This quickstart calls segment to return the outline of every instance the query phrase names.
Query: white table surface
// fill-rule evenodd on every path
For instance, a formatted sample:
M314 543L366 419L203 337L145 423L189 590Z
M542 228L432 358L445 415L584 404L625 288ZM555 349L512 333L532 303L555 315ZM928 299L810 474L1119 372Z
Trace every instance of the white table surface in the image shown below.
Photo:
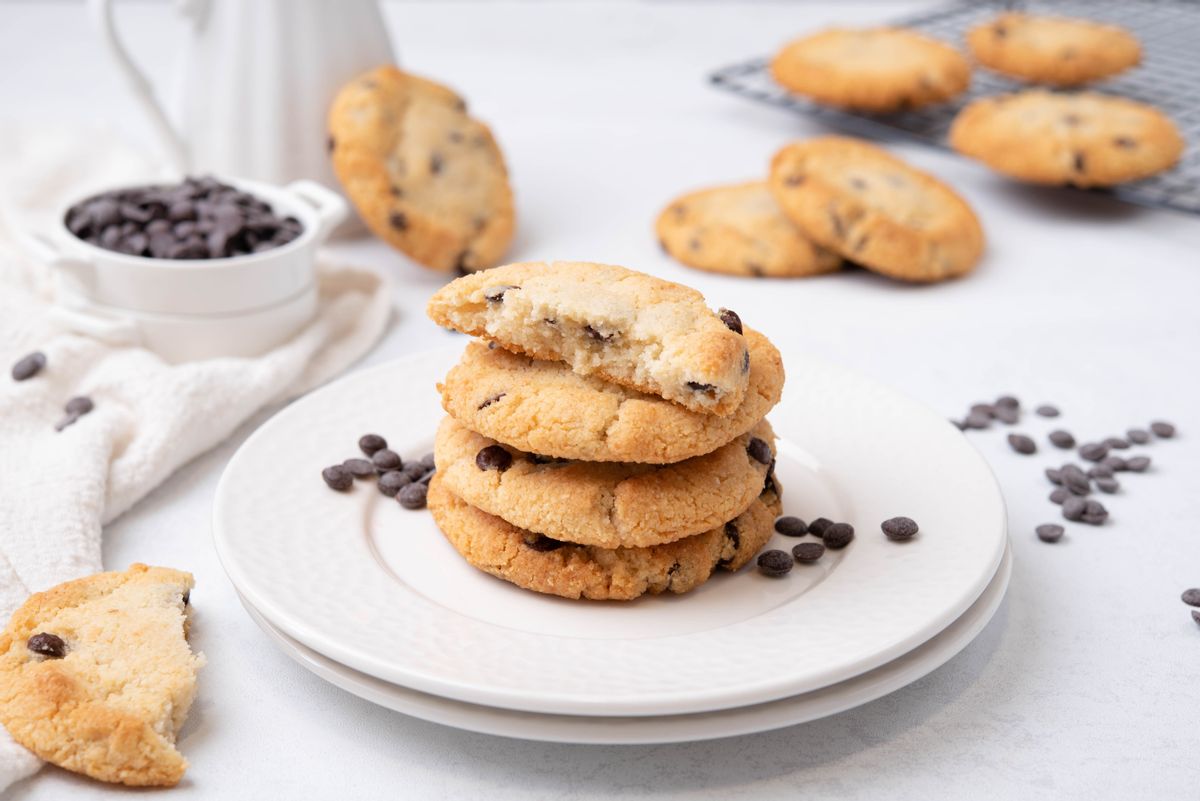
M894 149L955 185L978 210L990 238L986 260L966 281L912 288L859 272L791 283L729 279L688 271L660 254L650 230L656 211L677 192L700 185L761 175L772 152L791 138L817 133L819 125L709 90L703 76L713 67L769 51L786 36L828 23L876 21L911 9L909 4L431 3L386 6L395 40L405 63L458 87L498 133L514 174L521 224L512 258L602 259L695 285L788 348L804 348L872 375L950 415L1003 392L1062 405L1061 423L1082 436L1103 435L1165 417L1180 425L1181 438L1152 447L1153 473L1125 479L1122 494L1103 498L1113 517L1103 529L1074 526L1056 547L1037 542L1032 527L1058 518L1040 469L1060 455L1013 456L997 430L970 435L994 465L1008 498L1016 565L1008 600L978 640L943 668L900 692L842 715L776 732L696 744L635 747L548 745L461 732L374 707L311 676L272 646L241 609L210 542L210 504L223 464L268 412L242 427L232 439L181 470L105 532L105 562L115 569L137 560L186 568L196 574L194 642L208 657L199 697L180 742L193 767L171 798L299 798L580 799L593 797L927 799L1194 799L1200 787L1196 726L1200 705L1200 635L1178 593L1200 583L1198 349L1200 342L1200 219L1073 194L1016 187L954 156L908 145ZM93 124L106 119L131 135L147 137L145 123L105 61L79 4L0 5L0 115ZM396 325L364 364L382 362L448 340L420 311L440 280L375 242L343 247L347 256L388 269L398 280ZM181 30L164 4L129 4L119 15L141 62L165 70ZM124 793L51 768L10 791L13 799L110 798ZM1030 416L1018 429L1044 435L1048 422Z

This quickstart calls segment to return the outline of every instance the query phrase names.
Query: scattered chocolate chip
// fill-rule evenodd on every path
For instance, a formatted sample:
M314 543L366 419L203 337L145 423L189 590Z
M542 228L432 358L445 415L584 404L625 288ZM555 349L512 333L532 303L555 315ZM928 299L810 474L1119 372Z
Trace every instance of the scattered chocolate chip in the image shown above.
M584 330L587 335L594 340L602 342L608 342L615 336L615 332L603 333L589 324L584 326Z
M372 462L366 459L358 458L351 458L344 461L342 465L343 469L355 478L367 478L376 474L375 468Z
M812 563L817 561L824 555L826 548L823 544L814 542L804 542L793 547L792 554L795 560L801 563Z
M340 465L328 466L322 470L322 477L326 484L332 489L339 491L349 490L353 483L353 476Z
M1108 518L1108 513L1104 506L1098 501L1092 500L1086 500L1083 513L1080 518L1082 522L1092 525L1100 525Z
M419 481L429 470L419 462L411 461L405 464L401 471L405 475L412 481Z
M827 548L836 550L844 548L853 540L855 532L852 525L845 523L834 523L826 528L822 537L824 543Z
M784 515L776 518L774 525L775 531L785 536L794 537L801 537L808 533L808 526L803 520L797 517Z
M436 458L434 452L429 452L422 456L418 463L427 470L432 470L436 468Z
M57 635L45 632L41 632L31 636L27 641L27 648L34 653L53 659L59 659L65 657L67 648L64 640Z
M749 372L750 364L750 355L748 349L743 352L742 368L741 370L743 374L744 374Z
M481 410L495 403L507 395L505 394L507 393L501 392L486 398L477 408L477 410Z
M11 370L11 374L14 381L24 381L34 376L44 368L47 362L46 356L42 352L38 351L29 354L22 358L14 364Z
M1191 610L1191 616L1194 622L1198 625L1200 625L1200 610Z
M1063 480L1063 486L1074 495L1084 496L1091 492L1090 479L1085 472L1072 465L1064 467L1061 472Z
M1111 449L1116 449L1121 450L1129 448L1130 444L1127 440L1117 437L1109 437L1104 440L1104 444Z
M781 577L787 574L793 568L794 560L792 556L781 550L768 550L758 556L757 563L760 572L764 575L772 577Z
M996 408L1007 408L1020 409L1020 404L1019 399L1011 395L1003 395L996 399L993 405Z
M1098 462L1104 459L1108 454L1108 447L1102 443L1087 443L1079 448L1079 456L1087 461Z
M905 541L914 537L918 533L919 528L916 522L907 517L899 516L884 521L881 525L881 529L888 539L895 541Z
M405 509L414 510L420 509L426 506L428 489L426 484L422 483L411 483L402 487L396 495L398 503Z
M519 290L520 287L513 285L497 285L485 289L484 293L484 297L488 302L497 303L502 303L506 293L511 290Z
M524 544L534 550L540 552L547 552L556 550L566 544L562 541L557 540L546 536L542 534L531 534L523 539Z
M1059 541L1062 537L1065 531L1063 526L1056 524L1042 524L1037 526L1035 530L1038 538L1044 542L1051 543Z
M963 420L963 426L967 429L975 429L980 430L989 428L991 423L992 418L990 414L972 412Z
M1071 495L1070 491L1063 487L1059 487L1052 491L1049 496L1049 500L1053 503L1060 505L1064 503L1067 498L1072 496Z
M818 537L823 537L827 529L833 525L833 521L827 518L820 517L810 522L808 529L809 533Z
M1081 520L1086 509L1087 501L1080 497L1073 496L1063 501L1062 508L1062 514L1067 520L1076 521Z
M1049 433L1048 438L1051 443L1055 446L1062 449L1069 449L1074 447L1076 443L1075 437L1065 430L1058 429Z
M395 452L389 449L385 448L375 452L371 457L372 462L379 473L399 470L403 465L401 457Z
M402 232L408 228L408 222L405 214L401 212L395 211L390 214L388 220L390 225L394 230Z
M750 457L764 465L770 464L773 458L772 452L770 446L763 440L757 437L752 437L749 441L747 447L747 451Z
M693 391L700 392L710 392L716 390L716 386L711 384L689 381L686 386Z
M361 451L368 456L372 456L376 452L387 448L387 441L382 437L375 434L366 434L359 438L358 444Z
M1113 478L1105 478L1104 477L1096 479L1095 483L1098 489L1107 494L1111 494L1117 492L1120 486L1118 481Z
M1045 474L1047 478L1052 484L1059 485L1063 484L1063 479L1061 470L1054 468L1045 468Z
M1150 430L1157 436L1161 438L1170 438L1174 436L1176 432L1175 426L1169 422L1157 421L1150 424Z
M1181 600L1186 604L1191 606L1200 607L1200 588L1191 588L1184 591L1181 596Z
M1016 452L1025 455L1033 454L1038 450L1033 439L1026 435L1020 434L1009 434L1007 440L1011 448Z
M1124 149L1131 149L1136 146L1135 140L1129 137L1123 136L1118 136L1113 139L1113 143L1116 147Z
M1107 460L1093 466L1087 471L1087 475L1093 479L1112 478L1115 471L1110 465L1106 464Z
M484 471L493 470L503 472L511 466L513 460L511 454L500 445L491 445L485 447L478 452L475 461L477 468Z
M70 399L65 406L65 410L67 414L78 416L89 413L94 407L93 401L89 397L83 396L78 396Z
M1150 433L1143 429L1131 429L1126 432L1126 437L1131 443L1138 444L1147 444L1150 440Z
M1126 467L1129 471L1141 473L1148 469L1151 463L1151 458L1146 456L1136 456L1126 460Z
M1017 408L1005 406L995 406L993 412L995 419L1004 424L1009 425L1015 425L1019 420L1019 412Z
M977 403L970 406L969 413L972 414L984 415L990 419L995 417L995 409L993 405L984 403Z
M1035 409L1035 413L1040 416L1050 418L1057 417L1060 415L1060 411L1056 406L1049 404L1042 404Z
M1109 455L1099 463L1113 472L1118 472L1127 470L1127 463L1125 459L1119 456L1113 455Z
M404 471L388 471L379 476L377 487L380 493L388 497L394 497L401 489L415 480Z
M719 316L722 322L731 330L739 334L743 334L743 327L741 319L737 313L729 309L721 308L719 311Z

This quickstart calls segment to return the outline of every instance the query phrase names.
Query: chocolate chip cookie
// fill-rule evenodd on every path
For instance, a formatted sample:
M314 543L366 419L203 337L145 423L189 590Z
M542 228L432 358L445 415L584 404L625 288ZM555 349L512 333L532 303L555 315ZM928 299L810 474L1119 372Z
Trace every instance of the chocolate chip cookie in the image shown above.
M639 548L605 548L567 543L520 529L465 502L447 489L439 472L429 486L429 507L434 519L452 546L474 567L523 588L573 599L610 600L630 600L645 594L684 593L704 583L718 566L734 572L750 561L771 536L773 520L781 511L778 483L773 479L747 509L730 521L705 532L670 543Z
M423 265L438 270L468 272L497 264L513 239L515 224L514 204L503 156L489 128L468 115L464 101L449 88L385 65L347 84L336 97L329 115L331 159L337 177L367 225L379 237Z
M873 271L906 281L931 282L962 275L974 268L982 253L985 238L978 220L966 202L948 186L873 145L852 138L829 136L793 143L780 150L772 161L769 184L785 213L812 239Z
M466 429L452 417L445 417L435 439L435 461L446 488L472 505L516 526L557 539L606 548L646 546L665 543L700 533L736 516L760 493L774 457L774 434L766 421L711 453L667 465L556 460L518 450Z
M523 451L550 457L607 462L673 463L712 451L747 431L779 402L784 382L784 370L780 354L765 336L746 326L743 331L750 353L749 385L743 402L726 418L689 410L669 401L593 377L576 374L563 362L538 360L473 341L439 386L443 408L466 427Z
M1072 87L1118 74L1140 62L1141 48L1137 39L1124 28L1088 20L1011 12L1001 14L993 20L975 27L968 32L966 39L972 54L979 63L997 72L1016 79L1062 87Z
M176 570L134 564L127 571L102 573L66 583L30 597L14 614L0 638L0 720L16 741L49 762L99 780L135 786L173 786L180 780L188 764L175 746L175 739L193 700L202 656L192 654L186 641L192 576Z
M496 342L502 347L540 359L565 361L581 375L593 375L679 403L690 410L723 416L731 415L744 400L750 365L749 351L736 314L712 312L698 291L618 266L579 262L534 262L510 264L455 280L432 296L426 311L436 324Z
M770 66L772 76L785 88L823 104L873 113L885 113L914 108L948 100L963 92L970 83L970 67L966 59L951 46L904 28L883 27L866 29L830 29L789 43L773 59Z
M765 182L754 182L715 187L686 194L671 202L657 219L656 232L664 251L683 264L710 272L757 277L803 277L836 271L842 265L840 256L812 242L783 214Z
M1177 128L1167 116L1153 107L1123 98L1091 92L1068 94L1034 89L986 98L971 103L958 114L950 130L949 141L955 150L980 161L999 172L1026 182L1084 187L1109 186L1154 175L1173 166L1181 156L1185 144Z

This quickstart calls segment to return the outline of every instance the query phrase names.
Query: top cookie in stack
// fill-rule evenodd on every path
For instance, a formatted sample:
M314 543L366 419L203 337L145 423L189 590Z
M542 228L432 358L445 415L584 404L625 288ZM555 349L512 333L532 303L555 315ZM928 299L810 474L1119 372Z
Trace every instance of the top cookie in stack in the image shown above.
M448 417L439 429L435 449L438 472L428 492L430 509L448 539L473 565L525 588L574 598L629 599L647 593L684 592L704 582L718 565L735 570L750 560L768 538L780 503L774 472L774 435L763 416L779 399L784 378L780 354L763 335L746 328L732 311L712 312L695 290L615 266L573 262L512 264L455 280L432 297L427 311L434 322L487 340L471 344L439 388Z

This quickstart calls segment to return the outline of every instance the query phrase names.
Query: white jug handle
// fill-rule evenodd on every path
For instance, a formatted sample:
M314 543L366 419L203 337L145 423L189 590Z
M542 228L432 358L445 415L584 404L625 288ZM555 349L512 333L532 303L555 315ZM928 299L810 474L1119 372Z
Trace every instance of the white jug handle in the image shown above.
M156 133L176 170L182 174L187 171L187 157L184 144L179 134L172 126L149 81L133 62L117 34L113 17L113 0L89 0L89 9L94 22L98 26L104 43L112 59L129 84L135 98L149 117Z
M298 180L287 185L285 190L314 207L318 216L319 227L317 231L318 245L322 242L336 226L346 219L348 212L347 204L342 197L319 183L309 180Z

